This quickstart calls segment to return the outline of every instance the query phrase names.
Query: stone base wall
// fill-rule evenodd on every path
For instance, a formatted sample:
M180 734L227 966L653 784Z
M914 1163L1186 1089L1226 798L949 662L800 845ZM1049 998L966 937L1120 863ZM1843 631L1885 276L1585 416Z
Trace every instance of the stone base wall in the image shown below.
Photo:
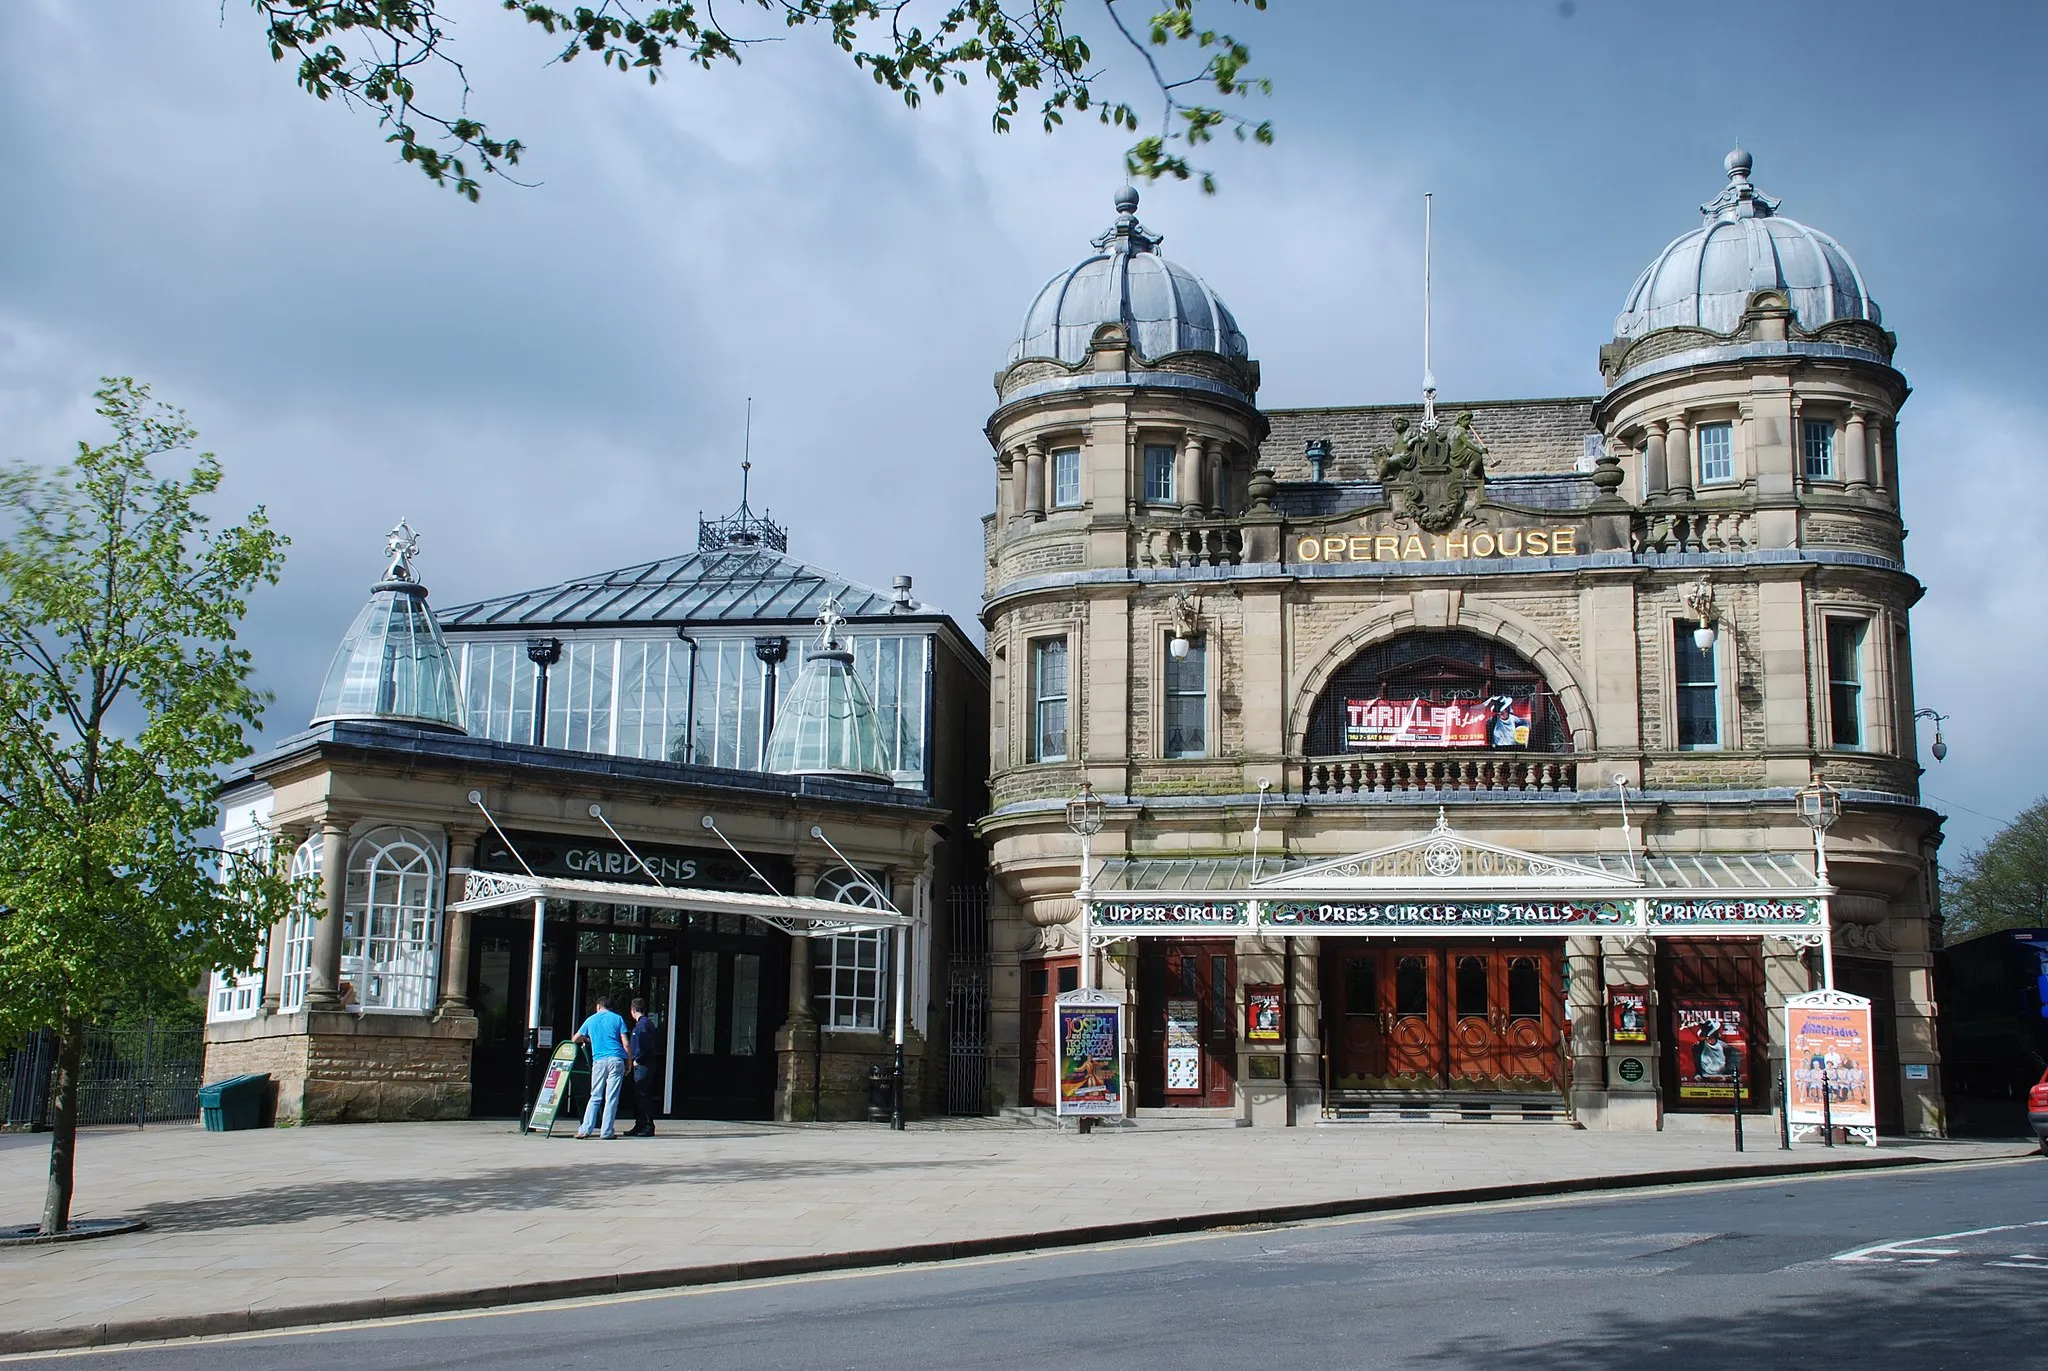
M793 1031L787 1027L777 1035L778 1068L774 1115L780 1121L855 1120L866 1118L869 1070L876 1065L889 1072L894 1060L893 1039L885 1034L820 1032L814 1027ZM905 1034L904 1112L907 1119L924 1116L926 1042L918 1034Z
M470 1116L471 1060L476 1021L466 1018L437 1019L340 1013L305 1013L210 1025L208 1029L204 1079L210 1082L245 1073L263 1072L273 1076L277 1124L371 1122L464 1119Z

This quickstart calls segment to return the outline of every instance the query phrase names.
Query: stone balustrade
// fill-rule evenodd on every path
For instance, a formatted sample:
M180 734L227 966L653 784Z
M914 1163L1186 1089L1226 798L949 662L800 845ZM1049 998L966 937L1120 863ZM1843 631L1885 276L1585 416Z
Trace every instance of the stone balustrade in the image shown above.
M1379 793L1518 792L1554 792L1575 790L1575 766L1569 755L1490 754L1463 756L1436 753L1416 755L1350 756L1307 760L1303 765L1302 791L1310 796Z
M1653 510L1636 516L1632 533L1637 549L1659 552L1739 552L1759 547L1754 514L1748 510L1696 508L1675 510Z
M1174 567L1237 565L1244 559L1244 534L1234 521L1192 521L1184 523L1147 525L1133 528L1133 564L1140 567Z

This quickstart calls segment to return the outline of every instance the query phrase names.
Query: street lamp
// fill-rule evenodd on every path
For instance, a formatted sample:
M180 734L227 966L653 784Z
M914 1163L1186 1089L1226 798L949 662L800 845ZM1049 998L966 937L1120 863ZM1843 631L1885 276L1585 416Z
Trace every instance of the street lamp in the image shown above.
M1716 610L1711 584L1702 578L1688 589L1684 599L1697 624L1692 636L1698 651L1704 654L1712 650L1717 637L1716 622Z
M1815 774L1811 784L1797 792L1796 801L1799 818L1813 830L1815 844L1817 884L1825 888L1829 883L1826 847L1826 832L1841 816L1841 794ZM1820 897L1821 925L1820 929L1824 988L1834 990L1834 975L1829 896L1824 892Z
M1913 717L1916 721L1922 719L1931 719L1935 724L1935 738L1930 750L1935 760L1939 762L1944 760L1948 751L1947 745L1941 731L1940 725L1949 717L1930 708L1922 708L1915 711Z
M1081 948L1080 981L1082 989L1093 989L1090 904L1091 870L1091 839L1103 829L1106 805L1093 791L1091 783L1084 781L1079 791L1064 807L1067 826L1080 838L1080 873L1077 891L1081 906Z

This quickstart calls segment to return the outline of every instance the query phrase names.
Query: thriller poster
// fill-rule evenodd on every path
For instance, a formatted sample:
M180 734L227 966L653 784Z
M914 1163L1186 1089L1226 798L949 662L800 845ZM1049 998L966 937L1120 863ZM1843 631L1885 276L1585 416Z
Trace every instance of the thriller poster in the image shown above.
M1245 987L1246 1037L1248 1041L1277 1043L1284 1039L1284 987L1276 984L1252 984Z
M1421 697L1405 700L1375 698L1346 700L1346 750L1383 749L1528 748L1534 717L1534 699L1497 695L1480 699L1436 701Z
M1649 1041L1648 1024L1648 991L1642 988L1616 986L1608 989L1609 1019L1608 1041L1617 1044L1645 1044Z
M1733 1100L1739 1071L1746 1076L1749 1057L1742 1006L1737 1000L1681 997L1672 1000L1678 1091L1681 1100ZM1743 1101L1750 1101L1752 1093L1745 1080L1741 1085Z

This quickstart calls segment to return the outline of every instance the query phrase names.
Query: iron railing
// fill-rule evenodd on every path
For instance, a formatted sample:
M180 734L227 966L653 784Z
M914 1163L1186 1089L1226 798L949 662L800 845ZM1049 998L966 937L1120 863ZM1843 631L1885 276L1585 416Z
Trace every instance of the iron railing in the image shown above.
M200 1113L198 1095L203 1067L203 1030L195 1026L166 1026L147 1019L134 1027L90 1029L82 1058L78 1121L81 1126L149 1123L197 1119ZM7 1104L6 1125L11 1128L47 1129L54 1106L55 1038L41 1033L19 1049L0 1058L0 1096Z

